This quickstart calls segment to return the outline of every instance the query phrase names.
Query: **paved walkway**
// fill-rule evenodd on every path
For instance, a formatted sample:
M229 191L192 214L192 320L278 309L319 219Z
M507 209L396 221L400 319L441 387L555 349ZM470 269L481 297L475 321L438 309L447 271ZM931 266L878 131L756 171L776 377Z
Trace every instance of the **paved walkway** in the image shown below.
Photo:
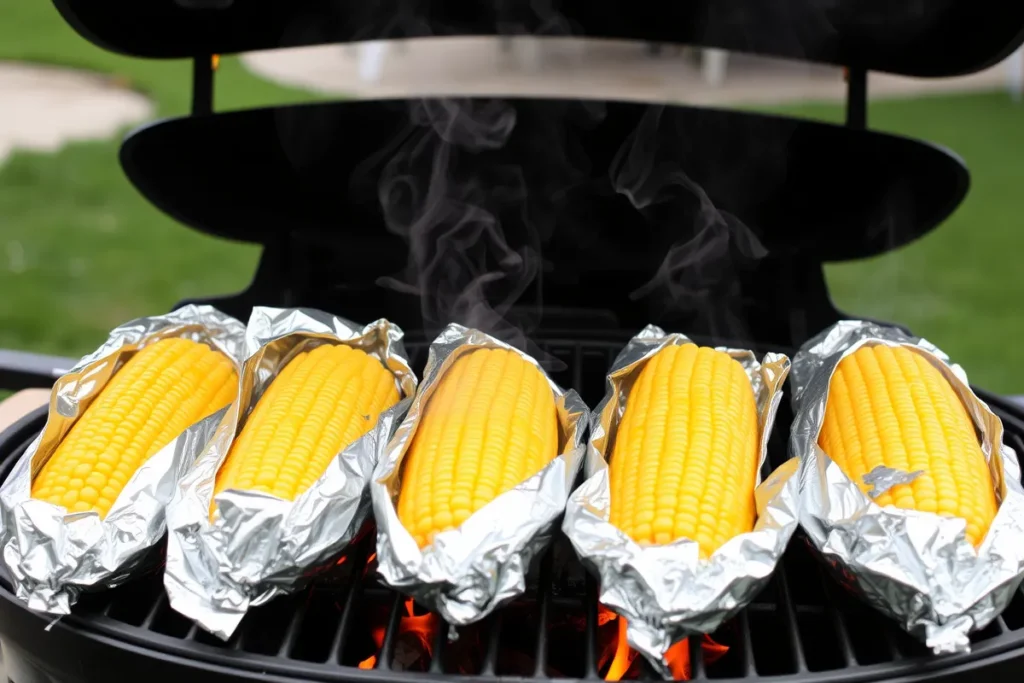
M118 85L113 80L82 71L0 61L0 165L15 149L54 152L69 141L107 139L125 126L140 122L152 116L152 108L148 100L140 94Z
M796 101L842 99L846 91L840 68L732 54L724 79L718 86L709 83L695 53L671 48L654 57L643 45L618 41L516 38L501 42L494 38L468 37L322 46L261 52L243 57L248 68L271 80L324 93L370 98L438 94L467 95L511 94L580 97L612 97L616 99L711 104L757 103L766 104ZM922 93L996 89L1004 87L1006 67L1001 65L981 73L959 78L928 80L871 74L869 87L872 98Z

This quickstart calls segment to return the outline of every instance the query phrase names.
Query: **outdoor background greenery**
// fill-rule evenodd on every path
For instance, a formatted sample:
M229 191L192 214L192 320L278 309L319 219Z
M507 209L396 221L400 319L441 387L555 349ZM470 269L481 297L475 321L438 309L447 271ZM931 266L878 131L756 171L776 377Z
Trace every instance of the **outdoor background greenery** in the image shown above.
M247 285L257 259L257 249L200 235L167 219L141 198L124 178L117 162L118 140L70 145L56 154L15 153L0 169L0 346L78 356L94 348L110 328L131 317L163 311L185 297L236 290ZM1024 366L1017 351L1024 334L1024 318L1017 309L1024 298L1024 279L1018 272L1024 240L1019 233L1019 218L1024 212L1024 109L1001 94L947 96L871 103L870 126L944 144L962 155L972 172L972 187L967 201L943 227L911 246L877 259L828 267L828 277L837 303L847 312L902 322L935 341L968 368L974 381L995 391L1024 393ZM0 60L22 60L67 65L101 72L146 94L155 102L158 116L175 115L188 111L189 64L135 60L106 53L76 36L47 2L7 2L0 23ZM247 73L235 58L223 59L218 75L217 107L227 109L313 99L311 95L269 84ZM842 111L836 105L805 105L786 109L800 115L839 121Z

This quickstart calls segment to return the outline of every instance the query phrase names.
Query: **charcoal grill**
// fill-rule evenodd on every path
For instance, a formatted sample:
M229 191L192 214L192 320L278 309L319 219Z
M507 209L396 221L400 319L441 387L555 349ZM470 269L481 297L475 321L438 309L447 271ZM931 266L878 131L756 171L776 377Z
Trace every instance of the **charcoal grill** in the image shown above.
M508 315L532 321L529 337L555 379L595 406L603 392L603 374L627 339L649 321L685 331L702 341L790 352L812 334L842 317L829 299L821 264L880 254L912 241L940 224L967 194L968 172L954 154L926 143L871 131L866 126L866 73L870 68L923 77L969 73L996 62L1024 41L1024 5L993 0L934 0L925 12L915 1L865 0L854 4L791 0L768 9L761 0L620 3L565 0L549 6L576 34L697 44L849 66L847 121L845 126L704 108L604 101L508 100L517 123L506 143L459 158L463 177L483 177L495 167L520 169L527 194L493 210L513 242L527 234L543 243L542 277L525 289ZM388 0L358 8L330 0L149 0L54 0L61 13L80 34L104 48L140 57L188 57L194 64L193 113L144 127L125 140L120 157L127 176L154 205L186 225L215 236L265 245L253 282L243 293L204 300L244 319L254 304L319 307L363 321L386 315L410 331L413 367L421 371L429 338L439 325L417 296L380 286L378 276L399 272L406 264L407 244L385 226L376 183L388 158L415 134L408 101L324 103L213 114L212 54L425 33L533 32L551 23L537 18L536 3L428 3L424 0ZM531 571L527 593L450 644L438 629L429 656L408 667L402 630L406 601L373 580L371 535L307 590L251 611L229 643L220 643L171 610L156 571L117 589L85 596L73 614L55 622L25 610L0 571L0 638L8 677L15 683L110 681L361 681L375 683L469 680L597 680L601 645L595 586L560 536ZM1003 616L972 637L972 653L938 658L837 586L797 535L770 585L747 609L712 636L730 650L718 661L706 661L695 638L690 648L693 680L807 682L1019 680L1024 671L1024 593L1016 596ZM727 251L727 268L714 268L676 297L629 298L655 272L668 248L688 238L706 215L695 201L662 202L639 212L610 181L626 140L647 145L649 166L684 172L718 208L742 221L767 252L754 260ZM0 387L47 386L66 360L0 352ZM40 409L0 434L0 474L6 474L46 422ZM1010 445L1024 454L1024 410L976 388L1003 420ZM790 414L784 401L769 451L770 466L783 463ZM711 308L695 306L687 299L715 301ZM372 633L383 633L379 653Z

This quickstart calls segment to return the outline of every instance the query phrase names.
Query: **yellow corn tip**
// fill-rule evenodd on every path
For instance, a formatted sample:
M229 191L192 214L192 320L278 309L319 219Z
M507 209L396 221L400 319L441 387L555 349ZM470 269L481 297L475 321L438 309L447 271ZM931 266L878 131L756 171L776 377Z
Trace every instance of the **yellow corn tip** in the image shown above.
M458 526L477 510L538 472L558 454L558 425L553 393L542 372L515 352L501 349L479 349L462 356L447 371L428 401L407 454L397 510L399 519L421 548L431 544L438 533Z
M666 347L649 359L630 390L624 414L615 434L609 472L611 492L610 522L640 544L665 544L683 538L698 542L701 556L706 558L727 541L753 528L756 516L754 492L759 456L759 429L754 393L743 367L726 353L709 348L689 344Z
M236 394L238 381L233 363L221 353L204 344L181 338L169 338L143 347L119 369L58 446L33 482L32 497L63 506L72 512L94 511L104 517L130 478L142 464L192 424L224 407Z
M217 475L215 495L227 489L262 492L287 500L294 500L316 482L337 454L375 426L381 413L399 401L395 377L378 359L344 344L327 344L299 354L286 364L255 406Z
M862 477L878 466L923 473L910 484L897 485L874 499L877 504L960 517L967 521L967 539L977 546L983 539L997 511L993 482L973 424L955 390L927 359L907 348L880 345L861 348L841 361L831 379L825 419L819 435L819 445L853 481L866 492L870 489Z

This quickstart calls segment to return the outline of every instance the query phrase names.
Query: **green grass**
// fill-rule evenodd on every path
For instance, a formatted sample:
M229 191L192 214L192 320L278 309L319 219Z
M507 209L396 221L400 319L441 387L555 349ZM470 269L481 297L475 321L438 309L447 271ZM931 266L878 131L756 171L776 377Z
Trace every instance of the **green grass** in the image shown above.
M95 348L109 328L131 317L165 310L183 298L244 288L254 270L257 248L209 238L180 226L156 211L125 181L116 159L118 141L71 145L55 155L17 153L0 170L0 347L25 348L76 356ZM838 304L847 312L903 322L936 342L966 366L977 383L998 391L1024 393L1024 368L1015 350L1024 334L1024 318L1016 310L1024 295L1024 278L1017 274L1024 240L1018 221L1024 214L1024 167L1020 160L1024 131L1024 111L1000 94L956 96L872 103L869 120L873 128L907 134L947 145L963 156L973 173L972 191L963 206L938 230L909 247L870 261L830 266L827 274ZM190 70L188 63L135 60L106 53L76 36L46 1L6 2L0 12L0 58L72 65L109 74L154 99L159 116L183 115L188 109ZM218 74L218 110L314 99L311 95L271 85L247 73L235 59L225 59ZM839 121L841 110L833 105L791 107L787 110L815 118Z

